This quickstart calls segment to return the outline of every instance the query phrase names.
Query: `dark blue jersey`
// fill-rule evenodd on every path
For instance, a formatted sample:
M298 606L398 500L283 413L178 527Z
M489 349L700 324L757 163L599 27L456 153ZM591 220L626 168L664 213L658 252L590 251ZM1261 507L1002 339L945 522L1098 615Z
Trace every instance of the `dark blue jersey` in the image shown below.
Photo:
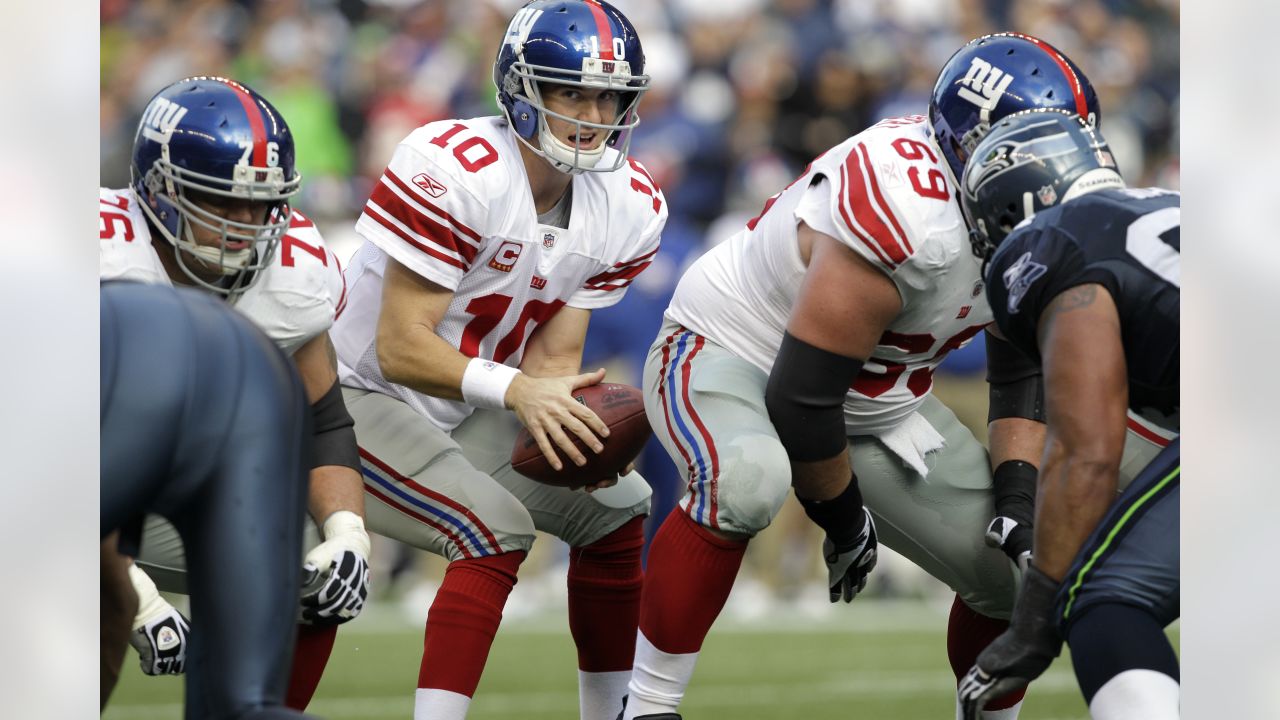
M1179 405L1180 194L1155 188L1097 191L1044 211L1014 231L998 248L987 269L986 287L997 326L1009 341L1038 362L1037 323L1045 307L1064 290L1084 284L1099 283L1110 292L1118 309L1128 374L1130 409L1147 415L1151 409L1163 416L1176 416Z

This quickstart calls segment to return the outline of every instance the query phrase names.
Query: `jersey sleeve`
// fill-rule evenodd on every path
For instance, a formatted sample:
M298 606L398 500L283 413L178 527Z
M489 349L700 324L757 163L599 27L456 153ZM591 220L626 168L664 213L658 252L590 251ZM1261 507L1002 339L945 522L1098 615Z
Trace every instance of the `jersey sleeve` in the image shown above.
M889 277L905 299L910 291L926 290L934 282L929 262L919 251L922 239L911 234L913 226L922 225L928 228L930 209L945 212L949 197L944 200L925 198L925 202L938 203L938 208L924 207L923 218L920 209L905 205L915 199L903 200L901 176L906 172L901 161L886 144L874 142L876 135L852 142L846 155L837 159L839 165L822 170L829 182L810 185L795 215L815 229L830 234Z
M100 238L99 271L101 281L118 280L167 285L172 284L165 269L152 245L149 227L131 191L100 188L99 220Z
M456 290L463 276L471 267L481 247L489 205L481 189L473 179L469 185L456 158L449 153L439 154L406 141L398 146L388 166L376 184L355 228L358 234L419 275L452 290Z
M309 341L328 331L338 314L345 299L345 287L336 256L329 250L316 226L302 214L294 210L289 230L281 241L276 257L258 286L237 303L237 307L254 321L284 352L290 356Z
M653 261L659 250L661 235L668 216L666 200L657 185L639 163L631 160L631 167L647 191L636 191L635 197L627 196L633 203L631 207L637 211L635 224L644 223L643 228L610 256L620 258L588 278L567 302L568 306L585 309L597 309L612 306L622 300L631 284Z

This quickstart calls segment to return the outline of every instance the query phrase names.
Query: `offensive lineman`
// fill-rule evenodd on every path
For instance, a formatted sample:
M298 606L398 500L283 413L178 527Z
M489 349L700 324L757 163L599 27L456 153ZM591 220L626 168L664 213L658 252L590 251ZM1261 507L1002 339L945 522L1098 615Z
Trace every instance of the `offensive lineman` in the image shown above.
M301 572L296 560L301 553L308 420L302 387L283 355L252 324L201 292L114 281L100 290L101 344L101 531L104 537L118 529L135 544L146 512L162 514L181 530L190 561L189 584L198 634L192 638L183 715L189 720L220 719L261 720L311 717L282 707ZM211 439L226 443L220 452L208 452ZM128 581L121 573L118 581L128 593ZM112 654L122 656L124 637Z
M262 329L295 363L303 380L313 413L314 459L308 498L310 513L325 538L309 537L306 561L309 590L302 599L298 643L288 700L291 707L305 708L318 683L339 625L359 614L367 595L369 540L363 526L363 500L354 432L337 383L336 366L327 331L346 300L341 269L312 223L288 204L302 182L294 167L294 143L286 122L264 97L231 79L193 76L164 88L147 104L135 138L131 187L119 190L100 189L100 274L102 281L122 279L147 283L191 285L225 299ZM135 565L129 569L140 603L131 641L147 674L181 673L185 662L187 620L159 595L153 579ZM156 517L149 520L138 561L170 591L185 591L182 543L168 523Z
M977 231L974 250L989 258L987 293L1001 334L1043 366L1048 431L1036 500L1034 561L1026 573L1009 629L981 654L959 689L969 719L986 700L1039 677L1067 641L1082 692L1094 720L1173 720L1179 717L1179 663L1163 629L1179 615L1180 442L1176 438L1125 489L1119 470L1125 442L1126 407L1177 431L1179 404L1180 194L1153 188L1127 191L1102 135L1072 114L1046 111L1016 114L997 124L974 152L964 174L962 202Z
M880 539L957 591L948 628L948 655L958 680L983 648L1004 629L1013 603L1016 566L984 545L985 528L1004 507L993 505L992 474L1025 485L1043 434L1033 388L1020 371L993 376L992 457L931 393L932 373L948 352L966 343L992 321L954 188L965 157L991 122L1028 107L1066 107L1097 118L1096 98L1082 73L1055 49L1029 35L1001 34L972 40L948 61L935 84L929 115L884 120L820 156L737 235L704 255L683 277L645 367L646 410L655 431L689 482L685 498L657 533L649 553L636 656L625 719L672 720L690 679L701 644L729 594L748 540L771 522L792 486L810 519L824 529L831 601L850 601L865 585ZM987 720L1015 718L1022 691L994 702ZM1010 558L1027 555L1030 543L1006 531L998 536ZM1011 401L997 394L1013 388Z
M413 131L397 148L355 228L366 241L351 262L349 306L334 328L341 378L359 437L371 529L451 561L429 612L415 703L416 720L455 720L465 717L520 564L540 529L569 543L569 624L578 652L581 718L613 720L621 709L633 656L641 583L642 524L649 507L650 488L635 472L597 484L590 493L543 485L516 474L508 462L518 426L506 409L530 430L553 466L561 467L555 448L576 464L586 462L569 436L598 451L608 430L594 413L571 398L571 390L600 382L604 371L579 374L590 311L619 302L632 280L652 262L667 215L664 198L642 165L626 156L640 96L648 87L641 44L630 21L608 3L597 0L541 0L524 5L513 17L498 51L493 73L503 116L435 122Z

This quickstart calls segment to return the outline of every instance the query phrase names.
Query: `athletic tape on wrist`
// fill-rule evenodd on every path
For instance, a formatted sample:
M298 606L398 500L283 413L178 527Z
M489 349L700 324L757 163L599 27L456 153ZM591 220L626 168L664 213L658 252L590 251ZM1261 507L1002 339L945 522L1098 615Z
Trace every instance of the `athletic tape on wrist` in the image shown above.
M465 403L474 407L493 409L505 409L505 394L515 376L520 373L518 369L491 361L474 357L468 364L462 380L461 389Z

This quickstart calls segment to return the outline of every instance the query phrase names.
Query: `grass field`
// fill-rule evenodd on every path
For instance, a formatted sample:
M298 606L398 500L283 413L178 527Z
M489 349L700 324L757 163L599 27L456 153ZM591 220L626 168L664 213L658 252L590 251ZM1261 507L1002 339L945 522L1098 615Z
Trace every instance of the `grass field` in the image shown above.
M688 720L845 720L852 717L912 720L952 720L954 681L945 657L943 609L919 602L860 600L822 619L778 618L765 622L718 624L707 641L681 712ZM340 632L334 654L310 710L324 718L374 720L411 719L422 629L402 618L393 607L375 607ZM500 630L469 717L473 720L523 719L536 720L577 718L576 667L573 645L561 616L513 619ZM103 720L155 720L181 717L182 682L177 678L145 678L137 668L136 656L130 651L123 677ZM1088 717L1065 653L1035 685L1021 715L1024 720L1071 720Z

